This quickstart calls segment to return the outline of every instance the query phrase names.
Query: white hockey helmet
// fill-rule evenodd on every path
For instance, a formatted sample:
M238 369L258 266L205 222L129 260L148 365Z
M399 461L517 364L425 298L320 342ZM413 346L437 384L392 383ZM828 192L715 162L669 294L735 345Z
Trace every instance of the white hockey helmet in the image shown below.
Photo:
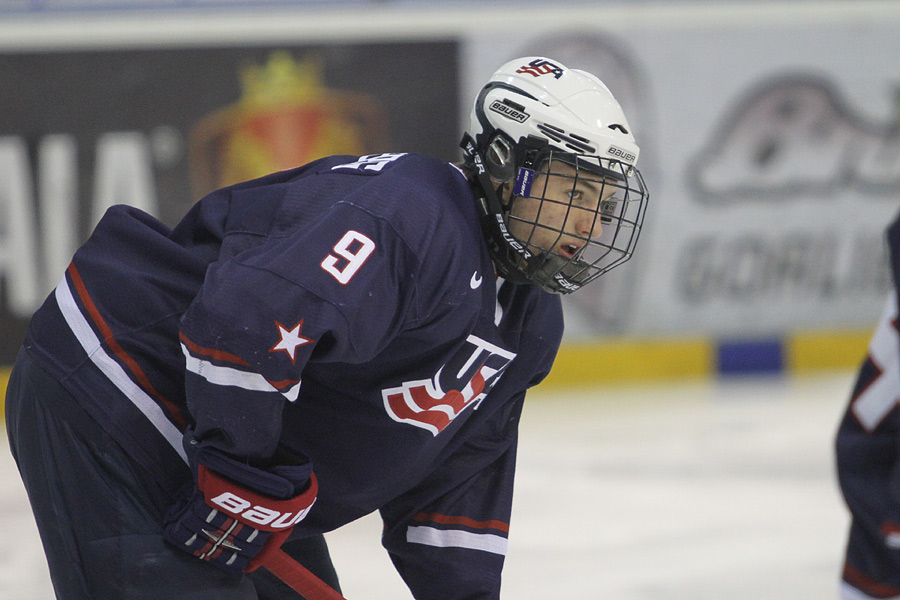
M500 274L511 281L534 283L553 293L570 293L631 257L640 231L649 194L635 165L640 152L622 109L606 85L594 75L567 67L549 58L525 57L505 63L493 74L476 99L471 112L470 126L462 142L467 165L475 171L483 196L481 203L487 237ZM605 190L596 204L595 227L577 238L577 252L560 254L552 243L547 243L547 224L536 217L529 221L516 215L515 200L525 197L558 204L558 199L547 198L530 186L540 174L548 178L562 176L570 178L573 188L581 181L590 181ZM572 233L568 225L559 225L557 240L571 241ZM559 175L553 161L569 164L568 175ZM617 188L614 196L610 196L612 186Z

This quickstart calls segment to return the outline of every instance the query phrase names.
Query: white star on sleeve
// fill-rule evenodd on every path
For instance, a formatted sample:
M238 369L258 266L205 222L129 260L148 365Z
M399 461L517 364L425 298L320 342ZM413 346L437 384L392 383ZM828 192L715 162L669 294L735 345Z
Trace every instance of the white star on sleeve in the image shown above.
M270 352L283 351L288 354L292 362L295 362L297 347L312 343L312 340L302 336L303 319L301 319L294 327L289 330L279 323L275 323L281 337L280 341L269 350Z

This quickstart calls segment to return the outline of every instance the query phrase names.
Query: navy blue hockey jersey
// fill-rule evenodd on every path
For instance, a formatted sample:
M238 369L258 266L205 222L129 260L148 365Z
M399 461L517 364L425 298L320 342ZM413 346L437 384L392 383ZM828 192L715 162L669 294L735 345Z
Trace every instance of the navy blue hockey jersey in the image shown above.
M386 154L363 157L334 157L215 192L200 201L173 230L138 210L123 206L111 208L73 259L61 283L32 320L25 346L166 489L174 490L190 477L181 438L189 426L202 443L251 460L269 458L279 445L312 459L320 493L310 515L294 529L295 537L328 531L379 509L386 525L382 543L417 598L495 598L508 536L518 420L525 392L548 374L563 332L559 298L532 286L518 286L496 279L469 184L455 166L416 155Z
M895 289L889 296L883 313L870 342L868 354L860 368L850 401L839 428L836 443L838 476L841 488L852 518L843 572L842 598L849 600L900 598L900 409L900 335L898 331L898 291L900 287L900 218L888 230L888 241Z

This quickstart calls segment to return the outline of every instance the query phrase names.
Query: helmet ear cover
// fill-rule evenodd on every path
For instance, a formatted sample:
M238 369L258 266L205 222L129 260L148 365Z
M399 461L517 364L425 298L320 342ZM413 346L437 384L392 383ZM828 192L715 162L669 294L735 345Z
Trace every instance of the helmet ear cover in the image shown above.
M501 131L495 131L483 153L485 166L489 174L492 178L501 182L506 182L512 179L515 175L516 167L515 152L515 148L513 143L505 133Z
M533 172L552 152L547 139L538 136L530 135L514 143L504 131L495 130L482 153L484 165L491 178L503 184L514 183L515 187L514 195L520 195L520 181L523 169Z

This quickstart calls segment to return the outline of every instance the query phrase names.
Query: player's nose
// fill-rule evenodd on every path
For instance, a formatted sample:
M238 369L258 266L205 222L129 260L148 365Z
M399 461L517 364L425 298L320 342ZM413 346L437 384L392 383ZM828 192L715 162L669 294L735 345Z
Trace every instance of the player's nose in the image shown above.
M583 210L578 210L576 215L575 224L575 233L580 237L586 239L594 239L600 237L602 230L601 220L597 211Z

